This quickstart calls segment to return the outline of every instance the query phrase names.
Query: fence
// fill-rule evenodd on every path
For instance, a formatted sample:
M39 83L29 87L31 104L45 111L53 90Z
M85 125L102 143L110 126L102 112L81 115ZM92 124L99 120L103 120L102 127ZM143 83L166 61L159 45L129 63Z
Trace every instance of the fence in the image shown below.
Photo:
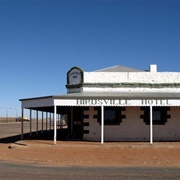
M16 117L0 117L0 123L14 122L16 122Z

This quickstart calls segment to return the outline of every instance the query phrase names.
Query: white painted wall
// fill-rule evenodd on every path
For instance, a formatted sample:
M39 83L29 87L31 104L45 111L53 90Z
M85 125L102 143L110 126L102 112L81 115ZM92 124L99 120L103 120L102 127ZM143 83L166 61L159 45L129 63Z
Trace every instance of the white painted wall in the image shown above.
M152 83L156 84L161 83L180 83L180 73L174 72L124 72L84 72L84 83ZM98 92L112 92L116 93L121 92L180 92L180 88L179 87L175 88L166 88L168 87L161 88L141 87L95 87L91 86L93 87L82 87L81 92L87 93Z
M180 88L134 88L136 87L132 88L128 87L127 88L121 87L83 87L82 90L82 92L89 93L97 93L101 92L114 93L125 92L123 93L132 92L160 92L165 93L180 92Z
M180 73L176 72L154 72L156 73L150 72L84 72L84 83L121 83L125 82L132 83L171 83L179 83L180 81Z
M93 116L97 114L97 111L94 110L94 107L89 107L89 111L85 111L84 113L85 115L89 115L89 118L88 119L84 119L84 122L89 122L89 126L85 126L84 129L85 130L89 130L89 134L84 134L83 139L85 140L100 141L101 137L101 129L100 125L97 121L97 119L94 119Z
M135 83L151 83L155 84L162 83L180 83L180 73L178 72L157 72L151 71L153 72L84 72L84 83ZM146 88L138 88L134 87L130 88L118 87L92 87L94 86L90 87L72 88L67 89L67 93L71 93L84 92L84 93L93 92L180 92L180 88Z
M170 113L169 113L171 116L170 120L169 118L167 122L165 125L166 126L157 126L159 125L154 126L154 138L157 140L170 140L168 141L175 140L173 141L178 140L179 142L180 138L180 115L179 117L180 113L180 107L171 107Z
M126 115L126 119L123 119L120 125L113 125L115 126L109 125L110 126L105 125L104 133L105 133L104 137L105 141L149 141L150 133L150 126L145 124L144 119L140 119L140 115L144 113L140 109L140 107L126 107L126 111L123 111L123 114ZM180 116L179 118L180 111L180 107L171 107L171 109L168 114L172 116L171 117L165 125L153 125L153 133L154 141L173 141L180 140ZM87 140L100 141L100 136L101 132L100 125L97 121L97 120L93 118L93 115L97 113L94 111L93 107L90 107L90 110L84 113L89 115L89 119L85 119L84 122L89 122L89 126L88 127L84 127L85 130L89 130L89 134L85 134L84 136L84 140Z

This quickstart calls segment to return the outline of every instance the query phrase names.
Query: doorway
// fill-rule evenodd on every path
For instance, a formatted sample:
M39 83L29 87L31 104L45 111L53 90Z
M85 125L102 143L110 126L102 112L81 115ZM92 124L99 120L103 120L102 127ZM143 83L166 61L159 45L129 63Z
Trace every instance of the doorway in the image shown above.
M83 107L73 107L73 116L72 120L73 118L73 124L72 122L73 127L72 138L77 139L82 139L83 135Z

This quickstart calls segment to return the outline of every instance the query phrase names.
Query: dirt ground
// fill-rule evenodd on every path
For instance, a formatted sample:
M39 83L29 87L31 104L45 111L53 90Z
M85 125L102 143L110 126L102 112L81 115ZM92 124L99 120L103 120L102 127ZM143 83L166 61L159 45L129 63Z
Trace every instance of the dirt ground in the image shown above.
M0 160L4 160L12 162L26 163L39 165L58 166L103 166L136 167L180 167L180 142L166 142L168 143L157 142L152 145L148 143L137 143L129 142L131 143L117 142L106 142L102 145L98 142L92 142L70 141L58 141L56 145L54 145L52 140L47 141L43 140L25 140L13 143L0 144Z

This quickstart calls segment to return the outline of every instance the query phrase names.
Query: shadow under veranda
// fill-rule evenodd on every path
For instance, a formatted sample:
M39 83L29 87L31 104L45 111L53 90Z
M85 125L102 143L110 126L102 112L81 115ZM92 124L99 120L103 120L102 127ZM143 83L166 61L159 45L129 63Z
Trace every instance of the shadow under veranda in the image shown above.
M24 133L23 136L23 140L53 140L54 136L54 130L51 130L47 131L38 131L38 132L36 131L31 133L31 135L30 137L30 133ZM18 141L22 140L22 138L21 134L18 135L10 136L2 138L0 138L0 143L6 143L4 144L12 143L16 143ZM57 140L68 140L68 134L67 129L61 129L57 130Z

